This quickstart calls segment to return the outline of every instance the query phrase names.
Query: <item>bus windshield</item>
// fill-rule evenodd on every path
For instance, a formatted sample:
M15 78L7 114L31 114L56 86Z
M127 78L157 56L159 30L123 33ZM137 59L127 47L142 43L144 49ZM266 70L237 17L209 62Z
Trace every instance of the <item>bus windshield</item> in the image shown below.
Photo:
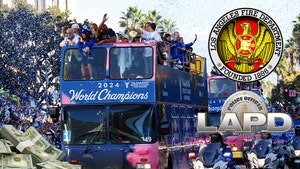
M115 105L110 108L109 116L110 120L109 122L110 128L110 141L115 144L128 143L134 144L143 143L152 143L156 142L158 131L156 121L157 121L155 115L154 106L150 105Z
M223 78L219 78L217 79L210 79L209 82L209 88L210 98L226 98L228 97L236 91L236 86L235 81L229 80L231 79Z
M110 78L113 79L124 79L122 78L131 79L148 79L152 77L153 63L153 48L149 47L115 47L110 49L109 70Z
M87 51L87 52L77 48L69 48L71 49L66 49L64 53L63 68L63 79L66 80L88 80L93 79L97 80L104 79L105 77L105 71L106 55L107 51L106 48L92 48Z
M104 106L72 106L64 108L64 122L63 129L64 127L63 135L64 133L63 140L65 144L91 144L89 143L98 144L104 144L106 141L106 119L107 111Z

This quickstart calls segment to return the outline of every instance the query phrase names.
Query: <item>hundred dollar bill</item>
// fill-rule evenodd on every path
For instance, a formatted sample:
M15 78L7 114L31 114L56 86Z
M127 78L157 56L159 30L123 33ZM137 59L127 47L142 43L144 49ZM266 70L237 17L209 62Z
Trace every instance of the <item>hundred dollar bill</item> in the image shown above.
M0 139L0 153L3 154L15 154L15 152L12 152L10 146L11 142L10 144L7 140L3 139Z
M47 154L48 152L50 160L62 160L65 155L65 153L59 149L53 146L52 146L50 150L46 151Z
M2 154L1 157L1 162L2 166L9 167L16 167L31 168L33 167L32 158L31 160L31 155L27 154Z
M47 161L42 163L38 163L37 165L37 169L81 169L81 166L80 165L76 165L65 162L61 162L61 161L56 160L54 161Z
M41 134L32 126L28 128L24 134L24 136L29 138L29 139L33 144L33 145L41 151L45 151L51 149L51 145L52 146L47 140L43 138Z

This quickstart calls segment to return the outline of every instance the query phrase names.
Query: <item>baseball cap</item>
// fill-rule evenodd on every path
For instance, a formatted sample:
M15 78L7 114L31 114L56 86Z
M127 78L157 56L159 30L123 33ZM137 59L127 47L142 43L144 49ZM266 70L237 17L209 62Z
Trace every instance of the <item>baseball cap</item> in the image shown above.
M74 24L70 27L72 28L76 28L79 29L79 25L78 24Z

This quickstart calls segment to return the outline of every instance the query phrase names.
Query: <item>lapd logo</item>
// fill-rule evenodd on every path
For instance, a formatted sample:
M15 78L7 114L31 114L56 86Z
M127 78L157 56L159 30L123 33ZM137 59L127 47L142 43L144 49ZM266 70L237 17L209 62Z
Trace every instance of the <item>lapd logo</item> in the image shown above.
M211 31L209 39L209 51L212 62L223 75L235 81L246 82L256 81L262 79L271 73L278 63L282 55L283 47L283 39L279 28L270 16L256 9L248 8L239 8L231 11L222 16L215 24Z

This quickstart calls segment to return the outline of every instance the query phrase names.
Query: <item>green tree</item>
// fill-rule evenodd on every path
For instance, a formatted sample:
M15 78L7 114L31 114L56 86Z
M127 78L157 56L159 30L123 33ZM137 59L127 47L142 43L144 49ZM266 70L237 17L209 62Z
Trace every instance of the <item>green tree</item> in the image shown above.
M125 28L130 28L128 29L139 27L139 23L143 20L144 20L145 15L142 12L142 10L139 10L137 6L132 6L134 7L129 7L128 6L127 11L123 12L125 11L120 12L124 15L120 17L119 26Z
M136 6L132 6L127 8L126 11L122 11L122 16L120 17L119 26L123 28L124 28L125 31L128 27L129 29L134 28L144 28L144 24L147 22L152 22L156 23L158 29L160 27L165 28L166 32L174 32L176 29L177 31L176 22L171 19L165 19L159 14L161 13L155 10L149 11L146 14Z

